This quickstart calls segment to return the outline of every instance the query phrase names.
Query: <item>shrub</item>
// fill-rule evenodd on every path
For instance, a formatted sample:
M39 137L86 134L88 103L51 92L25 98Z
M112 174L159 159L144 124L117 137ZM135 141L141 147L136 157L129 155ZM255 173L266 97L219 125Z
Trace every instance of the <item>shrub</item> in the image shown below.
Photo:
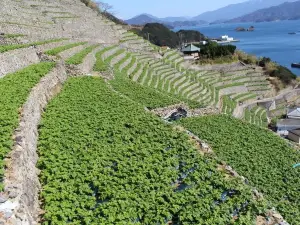
M219 45L211 43L209 43L209 44L202 47L200 51L200 54L208 57L213 59L217 57L228 56L228 55L232 55L235 53L236 47L237 46L231 45Z
M237 55L239 60L247 64L256 64L257 62L257 58L256 56L247 54L241 51L236 51L236 55Z
M82 4L83 3L88 7L99 13L100 13L100 10L97 4L98 3L93 2L95 1L89 0L81 0Z

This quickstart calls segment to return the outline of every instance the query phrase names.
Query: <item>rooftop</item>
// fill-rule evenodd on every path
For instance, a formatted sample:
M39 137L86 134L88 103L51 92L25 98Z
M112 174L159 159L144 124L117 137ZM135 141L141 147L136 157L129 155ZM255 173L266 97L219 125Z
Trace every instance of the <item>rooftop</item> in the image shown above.
M296 130L289 131L289 132L294 134L298 136L300 136L300 129L296 129Z
M300 120L298 119L282 119L277 122L277 127L288 126L299 126L300 129Z
M300 108L291 108L293 109L288 109L288 111L287 115L290 116L296 117L300 117Z
M199 52L200 50L201 49L192 44L189 44L183 48L182 51L183 52Z

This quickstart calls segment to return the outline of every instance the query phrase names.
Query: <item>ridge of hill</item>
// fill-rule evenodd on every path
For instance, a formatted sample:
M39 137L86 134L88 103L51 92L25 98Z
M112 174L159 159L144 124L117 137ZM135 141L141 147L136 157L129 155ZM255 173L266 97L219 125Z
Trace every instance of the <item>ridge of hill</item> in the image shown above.
M262 22L267 21L267 22L271 21L284 20L296 20L300 19L300 13L298 9L300 8L300 1L295 1L297 2L286 2L280 5L262 9L246 15L227 21L229 23L251 22Z
M192 26L196 26L200 25L205 24L208 22L201 20L192 20L188 18L184 17L172 17L160 18L153 16L149 14L142 14L124 21L130 25L144 25L150 23L160 23L166 25L164 26L175 27Z
M286 142L265 129L270 114L266 106L257 104L258 98L275 97L273 87L260 67L236 65L227 70L205 70L185 62L181 54L175 49L167 50L154 45L128 30L129 26L122 26L110 21L78 0L20 0L16 1L2 0L0 10L0 152L1 165L0 223L16 225L57 224L247 224L286 223L278 212L292 224L299 224L299 171L291 166L300 160L298 152L288 146ZM218 146L212 140L211 136L202 131L206 126L194 127L192 122L175 123L166 119L178 109L189 117L200 117L199 123L208 123L212 132L217 133L220 127L225 133L229 127L243 137L235 142L219 137ZM271 159L267 155L275 155L278 161L277 152L284 155L275 169L267 164ZM294 101L295 95L286 95L276 98L276 104ZM226 151L222 151L222 145L232 152L240 152L232 156L226 155ZM154 112L166 112L166 117L157 117ZM201 132L201 139L189 131L190 125L195 133ZM259 164L247 159L261 159ZM263 155L257 155L256 144ZM209 114L208 121L201 116ZM240 120L231 118L234 113ZM272 185L268 185L263 181L270 181ZM234 162L235 168L227 162Z
M277 6L286 2L294 2L298 0L249 0L247 1L235 4L231 4L221 8L203 13L199 15L192 17L186 18L188 17L173 17L159 18L149 14L144 13L136 16L130 19L126 20L127 23L133 25L144 25L147 23L162 23L166 25L175 27L181 24L188 26L195 26L207 23L220 23L217 21L226 21L243 16L247 14L252 13L258 10L274 6Z
M192 18L194 20L204 20L210 22L212 22L220 20L228 20L245 15L246 14L253 12L257 10L273 6L279 5L285 2L292 2L297 0L249 0L247 1L235 4L231 4L227 6L223 7L219 9L203 13L197 16Z

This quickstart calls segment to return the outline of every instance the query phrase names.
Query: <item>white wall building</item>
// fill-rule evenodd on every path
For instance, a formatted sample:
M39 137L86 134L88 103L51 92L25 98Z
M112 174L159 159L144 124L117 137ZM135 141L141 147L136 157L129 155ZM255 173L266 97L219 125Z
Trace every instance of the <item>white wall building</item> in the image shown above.
M224 41L232 41L235 39L232 37L227 36L229 35L223 35L225 36L221 36L221 39Z

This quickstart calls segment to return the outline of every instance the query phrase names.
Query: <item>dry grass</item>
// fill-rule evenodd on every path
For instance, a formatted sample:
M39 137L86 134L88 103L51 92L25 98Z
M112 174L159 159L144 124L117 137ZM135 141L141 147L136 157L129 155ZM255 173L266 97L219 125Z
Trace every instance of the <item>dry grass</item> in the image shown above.
M92 0L81 0L81 2L82 2L88 7L99 13L101 12L97 3L96 3Z
M239 60L247 64L256 64L258 60L256 56L248 54L247 54L244 52L238 50L238 51L235 52L235 54Z
M276 63L272 62L267 62L265 65L265 70L267 74L271 74L276 70L277 70L278 67Z

